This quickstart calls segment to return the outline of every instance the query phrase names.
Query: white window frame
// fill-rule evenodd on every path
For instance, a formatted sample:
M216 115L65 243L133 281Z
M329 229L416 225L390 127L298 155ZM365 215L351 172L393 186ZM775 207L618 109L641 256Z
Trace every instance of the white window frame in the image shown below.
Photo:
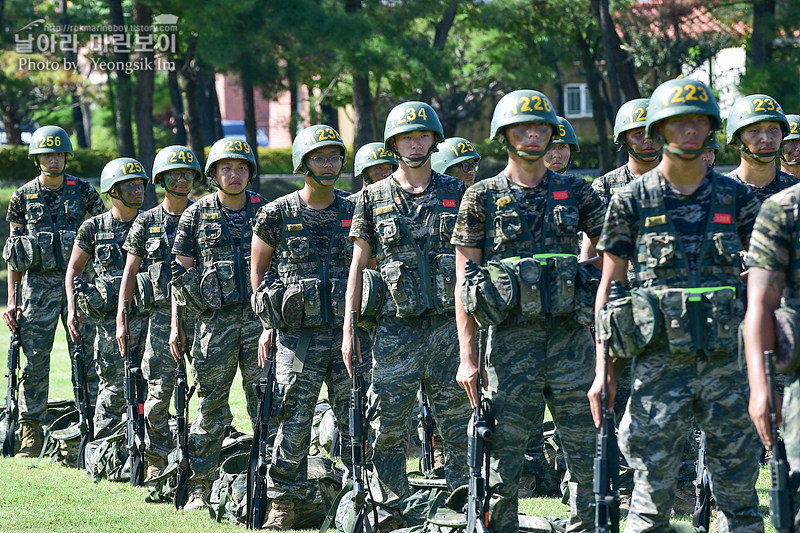
M593 116L591 108L591 100L587 83L571 83L564 85L563 93L565 106L565 118L588 118ZM580 108L579 112L573 112L568 108L569 98L569 91L576 88L580 89Z

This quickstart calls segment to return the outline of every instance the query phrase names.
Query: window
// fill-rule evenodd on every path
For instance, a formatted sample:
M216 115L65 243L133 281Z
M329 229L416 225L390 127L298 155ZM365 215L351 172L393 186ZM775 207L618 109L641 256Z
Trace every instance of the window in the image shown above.
M567 84L564 88L564 99L566 106L565 113L567 118L579 118L592 116L592 106L587 84Z

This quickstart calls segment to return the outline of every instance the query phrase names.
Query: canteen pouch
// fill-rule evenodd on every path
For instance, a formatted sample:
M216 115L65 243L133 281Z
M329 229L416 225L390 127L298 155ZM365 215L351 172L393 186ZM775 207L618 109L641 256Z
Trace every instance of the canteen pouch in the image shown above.
M663 326L663 317L659 307L657 295L652 290L640 288L634 288L630 292L633 319L635 327L634 332L636 339L636 344L641 348L645 348L651 345L661 334Z
M175 297L177 305L185 307L186 309L200 313L206 310L208 307L201 295L198 270L193 266L170 281L172 293Z
M40 231L36 234L36 238L40 251L41 271L47 271L58 269L57 261L55 256L54 233L45 231Z
M519 298L519 309L521 321L525 321L542 318L542 297L540 287L543 267L537 260L530 258L523 258L515 261L511 264L517 281Z
M609 340L609 354L613 360L624 359L629 359L639 354L642 348L638 341L636 333L636 325L634 321L633 305L631 296L627 296L611 301L598 313L596 327L600 338Z
M140 313L147 313L152 307L154 302L153 293L153 285L147 272L140 272L136 274L136 290L134 294L134 304Z
M301 282L288 284L284 293L280 308L283 321L288 328L300 328L303 324L304 291Z
M386 300L386 286L380 274L376 271L372 269L364 269L362 280L362 294L359 325L364 324L373 327L377 324L377 319L381 316ZM391 297L387 300L391 301Z
M97 319L102 319L115 309L117 304L116 293L113 282L103 277L97 277L92 284L88 284L88 289L78 294L78 306L81 311L91 317Z
M800 314L794 309L790 307L782 306L774 311L776 336L775 349L775 368L777 372L784 374L794 374L800 371Z
M251 296L251 305L255 314L257 315L266 329L278 329L284 326L281 317L281 305L286 288L283 282L275 277L269 286L263 285L258 287L257 291Z
M433 261L434 287L434 302L436 310L440 313L448 311L453 311L455 308L455 254L438 254Z
M735 289L731 288L702 293L705 325L705 342L704 349L709 353L716 351L735 351L737 347L739 325L743 318L744 312L744 304L737 299ZM733 258L738 261L738 254L733 254Z
M681 354L692 353L694 349L688 307L688 293L682 289L666 289L660 291L658 298L659 308L663 314L667 343L671 354Z
M228 304L235 303L243 299L239 292L236 285L235 272L236 266L233 261L216 261L203 275L200 281L200 293L203 300L211 309L219 309Z
M13 235L8 238L5 244L3 251L3 258L13 271L22 272L39 267L41 263L40 250L35 238L29 235Z
M396 261L389 261L382 268L381 275L385 282L389 293L396 306L396 316L401 318L406 317L417 316L425 310L419 290L417 281L409 270L402 262Z
M462 305L466 313L473 316L479 328L485 328L491 325L499 325L508 316L507 309L501 302L501 298L498 294L496 287L491 278L487 268L477 267L473 275L465 276L460 295Z

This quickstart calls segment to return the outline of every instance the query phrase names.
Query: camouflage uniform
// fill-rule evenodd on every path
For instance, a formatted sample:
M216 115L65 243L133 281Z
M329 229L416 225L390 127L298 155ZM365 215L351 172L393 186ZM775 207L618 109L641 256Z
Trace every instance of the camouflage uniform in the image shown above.
M121 356L116 337L116 307L104 317L97 320L97 335L94 348L96 370L99 377L99 389L94 418L95 438L108 437L108 431L120 422L125 408L124 385L124 360ZM125 259L122 246L134 221L120 222L109 211L83 222L79 230L75 242L93 261L96 279L101 278L108 280L114 288L114 302L118 295ZM135 354L143 354L146 330L146 316L136 314L134 310L128 318L128 322L134 341L133 349Z
M143 259L140 270L148 272L153 289L154 302L149 312L147 334L142 362L142 371L147 384L147 397L144 403L146 454L152 464L157 461L166 459L175 446L173 435L168 423L170 417L169 408L174 388L175 372L176 365L168 344L170 331L171 309L171 293L170 288L172 255L171 251L180 216L168 213L161 204L137 216L122 247L125 251ZM183 321L187 347L193 344L196 315L186 311Z
M543 394L560 435L570 473L570 531L590 531L594 525L594 515L591 507L593 458L595 431L586 397L591 381L594 347L588 328L572 319L577 302L570 300L561 316L527 319L513 315L498 327L487 362L496 421L496 429L492 447L492 467L503 484L490 516L490 528L495 531L516 531L518 527L518 489L526 443ZM536 254L570 254L576 262L579 249L578 232L582 231L592 238L599 236L602 225L604 206L587 182L574 176L557 174L548 170L542 182L534 188L524 188L514 183L503 174L479 182L468 190L461 205L452 241L456 245L481 249L483 262ZM558 290L567 282L557 277L541 284L550 287L553 302L567 300ZM593 292L588 292L584 305L591 306ZM572 278L568 284L580 285L580 280ZM556 269L546 267L550 275L556 275Z
M795 185L773 196L763 204L756 221L750 241L748 256L751 266L773 271L786 273L786 287L784 291L785 304L795 309L800 309L800 265L798 247L800 240L800 220L797 207L800 203L800 185ZM782 407L783 425L781 429L791 470L797 470L800 465L800 371L786 377ZM796 493L794 501L796 508L795 529L800 528L800 499Z
M800 182L800 180L789 174L776 168L776 174L773 180L763 187L756 187L743 182L734 171L730 172L727 176L735 180L748 186L753 191L760 202L763 203L766 199L779 192Z
M393 176L368 186L356 205L350 237L364 239L376 253L378 269L384 279L395 279L389 284L384 312L375 331L373 350L373 381L369 396L370 408L376 411L371 423L375 436L372 461L374 466L371 482L372 494L378 504L379 522L401 521L400 510L409 493L405 461L410 419L417 404L417 394L421 380L428 392L436 422L444 441L446 478L451 489L465 483L467 461L465 429L470 415L467 399L454 380L458 364L457 332L454 317L454 297L455 267L453 249L449 242L464 184L456 178L432 172L431 182L424 192L416 194L405 192ZM398 301L404 307L396 317L393 304Z
M694 418L706 435L706 459L717 503L719 531L764 531L755 488L758 471L759 442L747 411L746 377L738 365L735 331L743 313L742 298L731 291L707 292L690 301L685 291L670 291L666 289L701 287L740 287L738 252L746 246L759 204L751 190L709 169L700 187L692 195L680 195L655 168L612 196L598 249L634 263L639 285L650 290L664 316L665 331L632 360L633 387L620 430L620 448L635 471L635 484L626 529L634 532L666 529L676 487L678 468L686 430ZM690 319L693 308L709 319ZM702 324L710 324L696 335L691 329Z
M238 211L232 211L221 205L216 194L207 195L185 210L179 222L172 253L194 259L201 278L210 279L216 275L220 294L202 294L207 298L221 300L222 307L218 309L210 308L199 314L195 330L195 341L192 348L192 375L200 401L198 412L193 421L189 441L193 483L210 483L217 466L224 427L232 421L227 399L238 367L241 372L248 413L254 424L258 399L253 389L261 374L257 359L257 342L262 326L250 307L249 265L251 238L251 222L259 208L266 203L265 198L246 190L246 206Z
M612 195L619 189L636 178L631 171L629 165L625 164L599 177L592 181L591 185L600 197L606 207L608 206Z
M66 316L67 302L64 290L64 276L77 229L88 214L97 215L105 211L102 200L94 188L85 181L65 174L63 187L53 191L42 187L38 177L30 181L15 191L10 200L7 216L7 222L26 225L25 234L36 237L40 245L48 241L41 238L46 235L53 237L48 249L42 251L43 265L25 272L21 285L22 309L21 328L21 344L25 358L22 368L19 396L20 420L44 422L49 386L50 357L59 316L66 330ZM91 358L87 358L87 378L90 383L92 404L97 390L97 375L91 364ZM68 347L71 354L74 345L67 334Z
M344 295L353 246L348 236L354 207L351 202L337 195L330 206L320 211L302 205L298 191L277 199L258 211L253 232L275 250L273 260L280 280L286 285L321 281L320 308L315 317L298 309L298 318L313 323L299 327L284 327L278 330L276 368L276 378L282 391L281 415L269 475L269 498L274 499L299 499L307 494L307 456L309 452L311 427L321 384L326 383L330 402L336 416L339 435L347 435L350 382L341 354ZM342 450L342 458L348 465L351 460L350 451Z

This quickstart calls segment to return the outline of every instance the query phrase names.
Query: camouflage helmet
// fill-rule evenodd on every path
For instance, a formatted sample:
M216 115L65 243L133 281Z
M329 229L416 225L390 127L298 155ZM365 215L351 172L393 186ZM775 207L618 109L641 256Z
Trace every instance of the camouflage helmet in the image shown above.
M800 139L800 115L791 114L785 115L788 125L788 134L785 134L784 141L795 140Z
M474 159L479 161L481 157L471 142L465 138L461 137L452 137L447 139L438 146L438 151L432 155L432 166L433 170L439 173L444 173L451 166Z
M711 131L718 129L721 123L718 106L710 89L705 83L691 78L679 78L664 82L655 89L649 100L649 107L646 114L645 129L646 135L652 139L654 134L653 125L668 118L685 115L708 115L711 119Z
M550 124L553 128L553 141L557 138L559 123L553 107L549 99L543 93L533 90L517 90L503 96L495 107L491 122L490 139L498 140L502 128L515 124L537 122Z
M436 133L436 143L444 142L444 134L442 125L436 113L430 105L426 103L418 101L410 101L398 105L393 108L387 116L384 132L384 144L387 149L392 149L389 145L389 141L398 134L416 131L432 131Z
M152 175L152 183L157 185L161 174L172 170L183 169L193 170L195 174L195 180L199 180L202 175L202 171L199 162L197 158L190 148L180 145L171 145L160 150L156 156L153 164Z
M558 138L554 140L554 144L570 144L573 152L580 152L580 149L578 139L573 127L568 120L560 116L556 116L559 123L558 132Z
M625 132L635 129L644 128L650 99L646 98L637 98L624 103L619 109L616 115L613 132L614 136L614 142L619 144L623 143L622 136Z
M247 161L250 169L249 178L251 180L255 177L257 170L256 160L254 151L246 141L232 137L227 137L218 140L211 146L205 168L205 175L211 178L210 169L219 161L225 159L242 159Z
M292 146L292 161L294 173L302 173L304 160L305 156L312 151L325 146L335 146L339 147L343 158L343 166L346 159L346 147L339 133L333 127L322 124L320 125L313 125L302 130L296 136Z
M72 145L69 136L65 130L57 126L45 126L39 128L32 134L28 148L28 155L29 159L33 159L35 155L47 153L67 153L74 156Z
M778 102L773 98L764 94L756 94L743 97L734 103L727 117L726 132L726 143L731 144L736 140L738 132L744 127L761 122L772 121L780 123L783 137L789 133L789 124Z
M394 153L390 150L386 149L384 143L380 142L373 142L362 146L357 152L354 159L354 177L365 179L362 175L366 169L374 166L386 164L391 165L395 171L399 165Z
M123 157L112 160L105 165L101 173L100 184L100 193L107 193L118 183L138 179L143 179L146 183L150 179L141 163L134 158Z

